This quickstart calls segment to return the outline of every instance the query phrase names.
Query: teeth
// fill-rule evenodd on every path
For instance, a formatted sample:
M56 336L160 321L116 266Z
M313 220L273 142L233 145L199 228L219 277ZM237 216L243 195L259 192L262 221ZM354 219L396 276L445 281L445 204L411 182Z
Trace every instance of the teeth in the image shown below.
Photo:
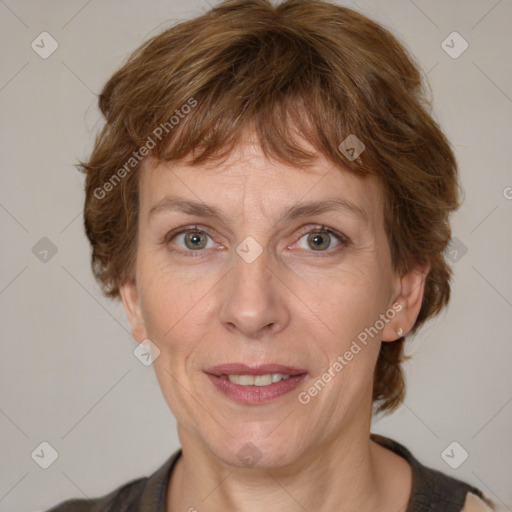
M287 379L291 376L279 373L271 373L273 374L255 375L257 376L249 375L228 375L227 379L233 383L245 386L264 386L269 385L272 383Z
M238 384L243 385L253 385L254 383L254 377L249 375L240 375Z

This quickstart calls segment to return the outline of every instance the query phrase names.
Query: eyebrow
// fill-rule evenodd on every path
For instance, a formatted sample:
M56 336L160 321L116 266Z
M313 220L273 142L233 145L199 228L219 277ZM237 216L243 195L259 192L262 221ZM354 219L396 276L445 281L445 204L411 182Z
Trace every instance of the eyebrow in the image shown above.
M367 212L347 199L341 198L331 198L318 201L297 204L283 211L278 219L281 223L305 217L332 211L352 214L365 222L369 221ZM191 215L203 217L217 217L226 222L226 217L220 209L215 206L192 200L169 196L164 198L150 208L149 215L150 217L162 212L176 211Z

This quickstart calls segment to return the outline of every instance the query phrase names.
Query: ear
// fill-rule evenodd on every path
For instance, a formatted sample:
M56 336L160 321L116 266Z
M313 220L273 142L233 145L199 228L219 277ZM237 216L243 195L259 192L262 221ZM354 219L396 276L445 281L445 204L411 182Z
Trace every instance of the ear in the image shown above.
M140 343L147 338L147 335L142 313L139 294L135 280L123 283L120 286L120 293L124 309L130 324L132 335L136 341Z
M395 341L403 337L412 329L420 311L423 299L426 278L430 270L430 264L419 265L409 272L400 277L397 277L397 290L389 310L393 309L396 313L393 319L386 324L383 330L382 341Z

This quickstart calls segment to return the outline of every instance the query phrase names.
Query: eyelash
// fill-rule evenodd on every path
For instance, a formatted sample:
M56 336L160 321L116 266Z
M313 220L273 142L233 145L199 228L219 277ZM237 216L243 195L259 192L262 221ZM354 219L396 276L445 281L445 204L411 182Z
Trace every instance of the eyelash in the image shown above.
M206 250L188 250L171 248L170 245L171 240L183 233L197 232L203 233L213 239L209 234L207 230L198 225L190 225L172 231L165 236L163 242L168 248L171 251L185 256L196 257L205 257ZM302 230L298 240L300 240L305 234L312 233L324 232L337 238L339 242L339 246L333 249L329 249L324 251L305 251L308 252L319 252L318 256L322 257L321 253L328 256L336 253L345 247L350 244L350 240L346 235L324 225L315 225L317 226L309 227L303 231Z

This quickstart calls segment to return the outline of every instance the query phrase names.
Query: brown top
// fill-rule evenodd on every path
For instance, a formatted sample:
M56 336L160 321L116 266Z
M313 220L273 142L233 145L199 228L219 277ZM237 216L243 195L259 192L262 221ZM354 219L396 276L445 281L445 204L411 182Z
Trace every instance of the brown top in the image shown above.
M166 509L166 497L168 481L176 462L181 455L181 448L150 476L128 482L107 495L92 499L73 499L64 501L46 512L171 512ZM376 434L370 433L371 439L406 459L412 469L412 489L406 512L462 512L468 491L472 493L485 500L481 491L474 487L464 482L422 465L404 446L389 438Z

